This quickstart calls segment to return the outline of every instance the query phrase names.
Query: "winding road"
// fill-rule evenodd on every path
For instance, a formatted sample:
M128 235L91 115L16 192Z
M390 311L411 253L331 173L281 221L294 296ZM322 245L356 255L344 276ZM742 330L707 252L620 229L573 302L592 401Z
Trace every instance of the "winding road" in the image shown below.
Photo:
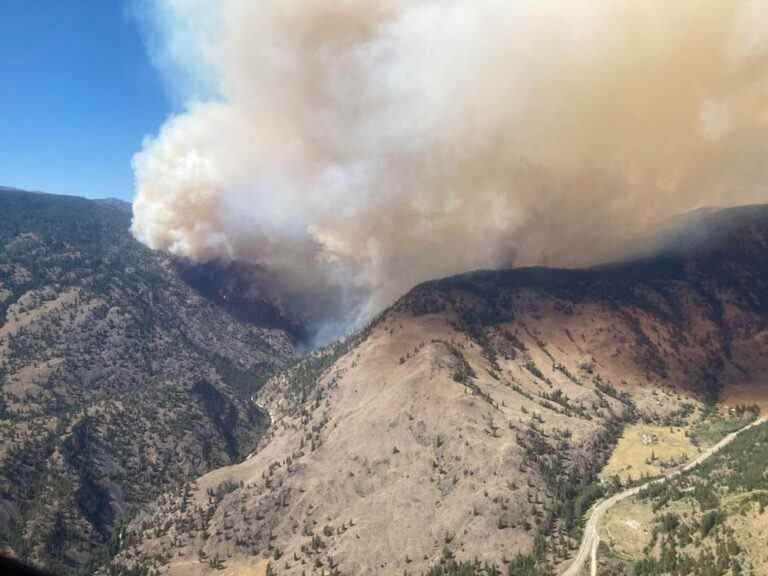
M709 458L731 442L740 434L747 430L766 422L766 418L759 418L749 424L725 437L719 442L702 453L695 459L684 466L673 471L660 478L648 481L644 484L625 490L599 502L591 511L586 525L579 550L572 564L563 572L561 576L578 576L589 555L590 558L590 576L597 576L597 550L600 541L597 528L608 510L618 503L639 493L643 488L653 484L664 483L677 476L694 468Z

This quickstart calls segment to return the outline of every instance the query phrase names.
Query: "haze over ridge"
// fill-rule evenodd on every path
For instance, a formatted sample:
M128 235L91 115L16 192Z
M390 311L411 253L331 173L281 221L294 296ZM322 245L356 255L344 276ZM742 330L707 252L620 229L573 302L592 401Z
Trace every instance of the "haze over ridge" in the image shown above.
M629 233L677 213L705 205L729 205L766 200L768 136L768 18L757 1L610 2L568 5L553 0L501 2L490 0L347 0L330 4L321 0L189 2L155 0L142 4L153 23L153 54L187 104L185 113L170 118L134 158L137 191L132 231L144 243L197 261L240 259L260 265L288 300L324 302L326 316L345 321L377 309L420 281L474 269L526 264L575 265L598 261Z

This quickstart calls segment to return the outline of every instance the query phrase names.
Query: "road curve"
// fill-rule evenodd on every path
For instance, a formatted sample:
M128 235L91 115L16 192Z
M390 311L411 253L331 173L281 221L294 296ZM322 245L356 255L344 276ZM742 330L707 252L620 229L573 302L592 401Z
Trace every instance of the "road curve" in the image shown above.
M578 576L588 557L590 557L590 576L597 576L597 551L599 543L598 527L606 512L617 503L637 494L644 488L653 484L664 483L673 478L696 467L730 443L741 433L765 422L767 418L759 418L749 424L725 437L719 442L702 453L683 467L670 472L662 477L649 481L641 485L625 490L599 502L591 511L585 527L583 537L577 555L569 567L563 572L561 576Z

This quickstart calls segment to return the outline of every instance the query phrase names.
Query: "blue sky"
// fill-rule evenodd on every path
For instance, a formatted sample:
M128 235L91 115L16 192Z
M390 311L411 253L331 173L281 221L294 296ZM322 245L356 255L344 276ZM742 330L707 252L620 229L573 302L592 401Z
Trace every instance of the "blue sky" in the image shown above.
M172 103L160 74L149 60L139 25L129 9L132 3L119 0L2 0L0 6L0 185L92 197L117 197L130 200L133 194L133 177L130 163L133 153L139 149L144 135L154 135L171 110Z

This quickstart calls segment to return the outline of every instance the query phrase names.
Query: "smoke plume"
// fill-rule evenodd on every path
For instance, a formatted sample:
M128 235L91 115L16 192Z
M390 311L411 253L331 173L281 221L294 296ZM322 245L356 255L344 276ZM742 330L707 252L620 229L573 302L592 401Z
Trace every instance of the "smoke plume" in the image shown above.
M376 309L420 281L474 269L526 264L581 265L615 255L609 249L649 224L700 206L759 202L768 199L768 13L761 0L588 0L576 2L549 0L149 0L141 6L151 25L150 50L184 105L184 112L169 119L134 158L136 185L133 232L144 244L198 261L242 259L268 271L286 299L323 302L325 316L345 321Z

